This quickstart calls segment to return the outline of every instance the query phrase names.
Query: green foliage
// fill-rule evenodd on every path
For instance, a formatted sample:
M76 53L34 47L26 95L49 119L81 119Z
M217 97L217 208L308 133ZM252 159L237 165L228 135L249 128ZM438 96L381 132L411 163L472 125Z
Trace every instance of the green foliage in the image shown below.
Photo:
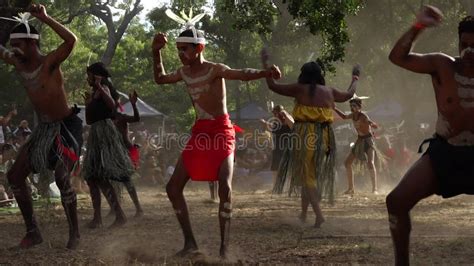
M329 71L334 72L333 63L344 59L345 53L345 44L349 42L346 21L345 23L346 16L354 14L359 10L361 6L360 1L354 0L337 1L329 0L291 0L275 1L259 0L257 1L242 1L236 4L225 1L224 8L226 11L234 15L237 19L233 25L237 30L247 30L261 34L268 34L279 30L277 21L285 12L289 12L293 20L293 27L296 29L302 26L308 27L310 33L321 37L322 48L320 54L320 59L326 66Z
M205 52L206 59L226 64L233 68L260 68L259 51L266 45L271 51L271 62L280 66L284 74L284 82L295 82L302 64L319 57L327 63L328 69L326 82L343 90L349 83L352 64L358 62L364 66L358 94L372 96L366 103L369 108L388 99L392 99L405 103L410 108L407 116L434 110L422 106L433 104L432 86L428 76L424 77L401 69L390 63L387 57L396 40L413 23L415 14L423 1L413 0L402 1L388 0L366 1L346 0L342 1L320 0L274 0L273 5L267 0L242 1L214 0L211 7L206 1L174 0L169 7L177 13L186 12L192 7L194 15L212 9L212 16L206 16L198 26L205 32L208 41ZM161 51L167 72L175 71L181 66L174 40L181 30L179 25L163 14L167 7L158 7L147 15L151 28L138 19L133 20L119 44L110 67L115 85L119 90L126 92L136 89L140 96L160 111L175 119L181 132L189 128L194 118L193 106L183 83L161 86L154 84L152 69L151 40L156 32L167 32L169 44ZM85 68L88 64L99 60L106 49L107 39L107 30L101 21L91 15L83 14L67 25L78 37L79 41L70 57L62 65L70 103L82 103L81 94L89 88L85 79ZM441 51L457 56L457 23L467 12L472 3L464 0L453 1L431 0L431 4L439 7L446 14L443 24L438 28L425 30L415 48L417 52L434 52ZM255 101L264 107L269 100L290 107L293 99L276 95L268 90L263 81L247 82L227 81L227 97L229 111L249 101ZM0 96L2 100L0 107L0 115L7 112L11 103L16 102L20 107L20 112L29 112L25 92L17 80L12 68L0 62ZM49 15L65 22L72 13L76 13L96 0L41 0L47 6ZM62 41L50 28L33 21L42 33L41 48L45 54L56 48ZM110 1L116 7L126 10L132 2L128 1Z
M222 4L222 10L234 16L233 25L234 29L239 31L242 30L247 30L252 32L256 32L262 34L271 33L274 21L274 17L278 15L277 9L272 5L271 1L265 0L255 0L251 1L243 1L237 4L232 1L220 1Z

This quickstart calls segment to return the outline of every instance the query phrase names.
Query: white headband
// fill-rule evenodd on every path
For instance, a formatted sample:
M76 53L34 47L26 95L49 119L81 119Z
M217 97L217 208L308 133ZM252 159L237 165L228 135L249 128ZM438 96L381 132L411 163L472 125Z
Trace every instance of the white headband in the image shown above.
M40 37L39 34L35 34L19 33L13 33L11 34L10 35L10 39L25 39L23 38L39 40Z
M189 14L190 15L186 15L182 10L180 13L182 17L179 16L169 9L168 8L165 12L166 15L176 22L184 26L185 30L191 29L193 33L193 37L177 37L176 42L186 43L201 44L206 44L206 41L204 37L198 37L197 32L198 34L198 30L195 28L195 24L200 20L206 15L206 13L202 13L194 17L192 17L193 13L192 14L192 9L191 7Z
M205 38L193 37L178 37L176 40L176 42L186 43L201 44L206 44L206 42Z
M31 15L28 11L24 13L18 13L18 17L14 16L13 17L13 18L0 17L0 19L16 22L18 22L21 24L25 25L27 32L25 33L14 33L10 34L10 39L18 39L23 38L34 39L39 40L39 34L31 34L30 31L29 19Z

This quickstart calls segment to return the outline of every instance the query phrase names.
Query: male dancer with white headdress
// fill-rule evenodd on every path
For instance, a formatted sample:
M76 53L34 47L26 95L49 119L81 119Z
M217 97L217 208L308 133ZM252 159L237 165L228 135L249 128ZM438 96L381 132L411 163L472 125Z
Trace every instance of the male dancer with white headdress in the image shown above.
M275 66L267 70L245 69L232 69L223 64L206 61L203 55L205 40L203 33L195 29L193 25L203 14L189 19L188 23L168 10L167 14L174 19L183 24L187 24L187 29L180 34L176 41L179 57L183 65L178 71L166 75L162 62L161 49L167 44L167 37L162 33L156 34L153 41L154 77L157 84L176 83L180 81L184 81L194 106L197 119L192 130L192 135L177 163L175 170L167 186L167 192L183 231L185 240L184 247L177 255L182 256L198 249L191 227L186 204L183 194L183 190L189 179L196 181L219 181L218 193L220 198L219 211L219 218L221 237L220 256L226 257L228 250L228 242L232 210L231 195L231 183L232 179L235 143L235 131L227 112L225 79L236 80L253 80L272 76L277 79L282 75Z
M30 9L31 15L52 28L64 41L57 49L46 55L42 54L39 49L39 33L28 22L29 13L21 15L20 24L13 29L10 35L11 51L0 45L0 58L5 62L14 66L40 119L40 123L21 150L7 177L26 224L27 233L20 244L20 248L28 248L41 243L43 240L33 214L33 208L31 196L25 180L31 171L45 173L49 168L55 170L55 179L61 193L61 198L69 226L69 239L66 248L75 249L79 242L79 233L77 217L77 206L76 195L70 183L70 172L79 157L80 148L82 144L82 121L77 115L79 109L75 108L71 109L67 103L62 74L60 68L61 63L68 58L76 42L76 36L66 28L48 15L43 5L32 5Z
M352 119L355 128L358 136L356 141L345 161L345 165L348 183L348 190L344 194L354 195L354 180L352 168L352 165L355 159L357 159L362 162L366 162L370 173L372 184L372 193L377 194L377 177L374 160L375 158L375 144L372 128L376 129L378 128L377 124L372 121L366 113L362 112L362 99L369 98L364 96L360 97L355 96L349 101L351 112L350 114L346 114L337 108L334 108L335 112L343 119Z
M430 75L435 93L438 116L435 135L430 139L426 140L429 144L429 148L425 153L408 171L394 190L387 196L386 201L389 217L389 223L395 250L395 265L409 265L409 238L411 227L409 212L419 201L434 194L447 198L462 194L474 194L474 25L474 16L467 16L458 24L459 48L460 57L454 57L441 53L435 53L421 54L412 52L413 43L426 28L439 25L442 19L442 12L433 6L424 6L417 16L415 23L409 29L397 42L391 52L389 58L394 64L411 71Z

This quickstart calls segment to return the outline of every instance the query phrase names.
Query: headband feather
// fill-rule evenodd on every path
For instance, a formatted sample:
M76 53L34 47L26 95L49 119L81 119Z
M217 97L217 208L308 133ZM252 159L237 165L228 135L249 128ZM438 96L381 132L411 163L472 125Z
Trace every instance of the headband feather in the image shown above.
M183 11L180 11L181 17L174 13L172 10L168 9L165 12L166 15L173 20L178 23L182 25L185 29L186 30L191 29L193 33L193 37L178 37L176 41L178 42L191 43L200 44L204 44L206 43L205 38L197 36L197 31L195 27L195 24L201 20L206 14L207 13L202 13L197 15L193 17L193 13L191 8L188 15Z
M367 96L359 96L354 93L353 98L352 96L351 100L359 99L357 100L363 100L371 98Z
M33 20L31 18L30 20L31 14L32 13L26 12L22 13L18 13L18 16L13 16L13 18L0 17L0 19L6 20L9 21L17 22L21 24L25 25L27 31L26 35L25 33L14 33L10 34L10 39L13 39L26 38L39 40L39 34L31 34L30 32L30 28L29 21Z

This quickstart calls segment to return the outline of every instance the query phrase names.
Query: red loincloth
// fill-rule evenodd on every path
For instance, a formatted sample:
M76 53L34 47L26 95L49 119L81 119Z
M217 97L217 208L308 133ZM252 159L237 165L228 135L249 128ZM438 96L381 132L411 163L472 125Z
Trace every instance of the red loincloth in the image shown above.
M227 113L214 119L198 119L192 129L191 137L185 147L182 154L182 158L184 166L192 181L217 181L219 169L222 163L228 156L234 152L235 148L235 131Z
M135 145L134 145L128 149L129 153L129 156L135 169L138 169L140 158L139 148Z
M244 129L243 129L237 125L235 123L233 126L236 133L243 133L244 131Z

